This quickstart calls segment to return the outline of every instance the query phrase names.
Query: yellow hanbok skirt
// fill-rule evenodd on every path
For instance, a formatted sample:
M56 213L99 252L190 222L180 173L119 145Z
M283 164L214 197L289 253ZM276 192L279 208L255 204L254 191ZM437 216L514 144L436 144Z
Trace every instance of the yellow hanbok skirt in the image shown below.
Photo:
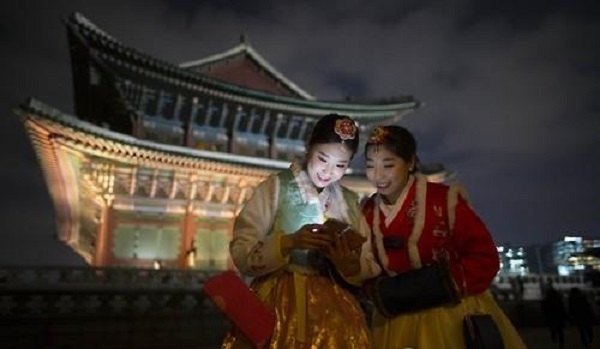
M292 272L283 272L252 286L260 295L265 293L264 302L272 307L276 314L276 326L269 345L264 348L276 349L371 349L370 332L366 324L364 313L356 299L346 290L327 277L318 275L296 275ZM231 331L225 339L222 348L227 349L244 348L249 347L235 331ZM301 301L298 303L296 293L305 293L299 295ZM305 304L305 311L299 308L299 304Z
M466 314L478 311L491 314L499 328L503 338L505 349L526 349L525 345L515 328L494 299L489 290L480 294L463 298L460 304L451 306L439 307L412 313L404 314L391 319L386 318L375 312L373 319L373 348L380 349L401 349L405 348L424 349L466 349L463 338L462 319Z

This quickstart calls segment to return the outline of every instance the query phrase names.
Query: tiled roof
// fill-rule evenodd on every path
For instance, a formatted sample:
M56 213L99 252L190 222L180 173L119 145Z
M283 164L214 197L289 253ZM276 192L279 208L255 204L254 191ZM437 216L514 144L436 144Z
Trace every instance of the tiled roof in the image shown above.
M171 63L157 59L125 45L101 29L81 14L76 13L67 19L67 25L72 34L81 41L81 44L89 46L93 56L124 68L137 74L142 74L152 79L157 79L169 84L173 84L186 89L193 89L217 96L224 96L234 101L255 104L259 103L268 108L278 109L308 115L322 115L329 112L343 113L356 118L390 118L414 109L420 107L420 102L408 96L387 101L383 100L367 103L354 103L346 101L318 101L278 95L234 85L192 72Z
M195 67L199 67L215 63L237 55L247 55L263 69L288 88L306 100L315 100L315 97L299 87L280 72L274 67L251 46L248 42L245 41L232 48L224 52L217 54L198 60L186 62L179 64L180 67L187 69Z

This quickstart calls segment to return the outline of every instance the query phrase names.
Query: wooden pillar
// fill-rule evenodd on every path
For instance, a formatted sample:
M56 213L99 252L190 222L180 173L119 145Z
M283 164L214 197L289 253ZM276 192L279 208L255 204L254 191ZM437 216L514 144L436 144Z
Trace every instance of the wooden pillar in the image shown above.
M219 128L224 128L227 122L228 111L229 111L227 103L223 103L221 109L221 114L219 122Z
M191 252L192 248L195 248L193 238L194 240L194 235L197 229L196 218L192 210L188 209L185 214L182 220L181 235L182 233L182 242L180 246L180 250L179 254L178 263L179 268L184 269L188 269L193 267L188 264L188 254Z
M115 180L114 171L114 165L101 165L96 174L100 177L100 185L103 187L103 193L101 197L100 219L98 223L96 241L96 248L93 265L96 266L106 266L110 264L110 251L112 244L112 240L111 236L114 230L114 221L113 204L115 199L114 190L114 184Z
M175 100L173 110L172 120L178 121L182 121L180 117L181 111L185 103L186 98L180 94L178 93L175 98ZM185 121L181 123L185 124Z
M233 125L231 129L231 137L228 144L228 150L230 153L237 154L241 153L242 151L239 147L238 143L236 142L237 134L241 131L239 126L243 118L247 116L243 109L242 105L237 105L237 111L235 115Z
M233 236L233 231L235 220L235 219L237 215L236 213L231 219L229 223L228 228L229 241L231 241L231 240ZM231 255L228 250L227 256L228 254L227 261L227 269L230 270L236 270L236 267L234 263Z
M190 111L185 120L186 130L185 134L184 141L185 146L195 148L195 145L193 133L194 129L194 125L196 121L198 110L202 108L202 105L198 104L198 97L192 97L191 102Z
M268 110L264 113L263 117L263 121L261 125L259 133L266 136L266 133L267 127L270 121L270 110Z
M306 133L308 126L309 120L308 118L304 118L302 122L298 137L299 140L306 140L307 136Z
M114 224L114 215L111 201L103 203L101 209L100 220L98 224L95 245L95 253L93 263L94 266L101 267L109 265L110 261L110 247L112 243L112 236Z

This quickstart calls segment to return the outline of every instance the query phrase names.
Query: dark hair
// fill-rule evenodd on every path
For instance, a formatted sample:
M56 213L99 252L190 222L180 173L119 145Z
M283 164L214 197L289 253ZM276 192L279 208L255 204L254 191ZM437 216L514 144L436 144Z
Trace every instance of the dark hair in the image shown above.
M416 154L417 150L417 143L412 133L403 127L395 125L389 125L387 126L377 126L373 131L370 137L365 144L365 154L370 146L382 146L408 163L414 158L417 167L419 161Z
M353 155L357 152L359 144L359 131L354 120L347 116L335 114L328 114L317 121L317 122L314 126L310 136L307 141L306 149L308 153L313 146L318 144L341 143L345 145L348 149L352 151ZM349 120L354 129L353 132L353 138L343 139L341 135L336 132L336 128L338 120Z

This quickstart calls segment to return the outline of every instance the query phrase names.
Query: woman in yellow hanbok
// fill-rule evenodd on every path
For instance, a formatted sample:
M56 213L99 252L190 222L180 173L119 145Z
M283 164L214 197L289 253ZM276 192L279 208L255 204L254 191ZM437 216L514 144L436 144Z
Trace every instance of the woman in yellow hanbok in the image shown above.
M342 284L360 285L362 281L378 274L380 269L373 256L369 238L370 234L359 205L357 195L338 184L358 148L358 131L354 121L347 117L332 114L324 117L317 122L308 141L306 157L302 163L295 163L289 168L271 176L259 186L236 218L230 250L234 263L242 274L255 277L252 286L267 305L273 308L276 314L276 327L267 348L312 349L371 349L370 336L361 307L353 295ZM350 224L354 231L362 235L365 241L361 248L351 250L343 235L340 241L333 241L331 236L319 233L327 218L333 218ZM223 348L235 348L243 339L233 331L226 337ZM341 278L333 277L336 272Z

